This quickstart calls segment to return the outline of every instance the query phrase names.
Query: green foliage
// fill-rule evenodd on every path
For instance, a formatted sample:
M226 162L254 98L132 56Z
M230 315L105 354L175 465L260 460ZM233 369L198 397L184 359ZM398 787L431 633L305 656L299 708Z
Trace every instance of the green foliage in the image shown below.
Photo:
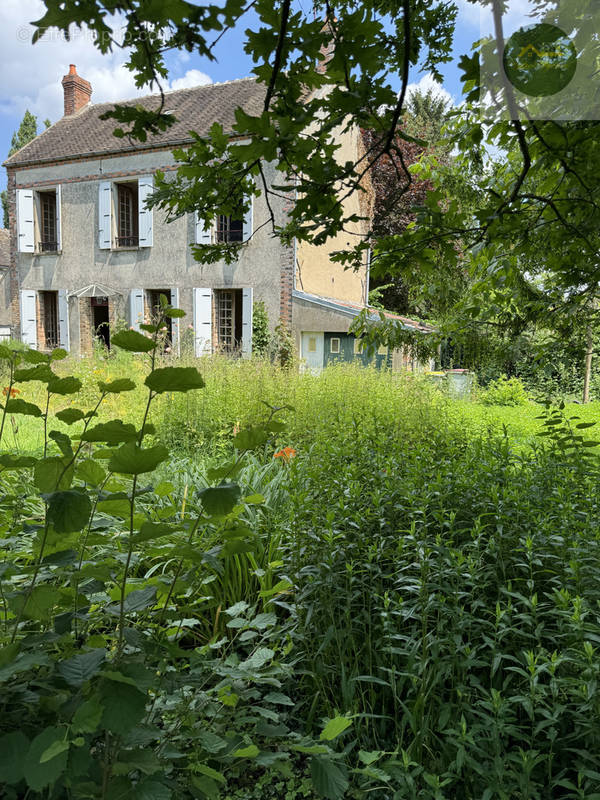
M18 129L13 135L10 148L7 157L10 157L37 136L37 117L26 110ZM0 194L3 212L3 227L8 230L9 227L8 190L3 190Z
M265 357L269 355L271 344L271 335L269 327L269 320L264 301L254 301L253 306L252 341L252 352L260 357Z
M518 378L502 376L496 380L491 381L485 389L479 392L479 399L485 405L517 406L522 405L527 402L528 398L527 393L523 384Z

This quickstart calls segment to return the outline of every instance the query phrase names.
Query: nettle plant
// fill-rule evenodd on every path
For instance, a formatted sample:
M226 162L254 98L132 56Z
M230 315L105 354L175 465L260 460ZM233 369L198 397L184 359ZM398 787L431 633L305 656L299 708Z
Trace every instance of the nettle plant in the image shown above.
M152 483L151 473L170 457L167 448L155 440L148 414L158 394L201 390L205 382L195 367L157 366L165 320L185 315L162 298L159 315L141 331L125 330L113 335L112 345L148 358L147 401L141 422L97 419L107 396L137 389L130 378L98 383L99 395L93 409L55 408L82 388L79 378L57 376L52 367L68 354L59 349L47 355L16 344L0 345L0 356L9 374L0 426L0 442L9 416L23 414L38 418L44 430L44 448L39 457L0 453L0 794L6 798L133 798L146 799L216 797L251 769L277 769L291 775L289 762L308 759L316 788L325 797L338 797L347 784L345 771L329 743L351 723L340 716L328 722L318 743L291 731L288 724L293 701L281 691L291 669L285 662L289 645L275 612L277 596L291 588L284 579L259 594L256 608L243 601L221 611L212 638L197 632L211 584L228 557L251 549L254 533L243 518L248 506L262 503L260 495L246 496L236 480L250 451L268 445L285 428L272 407L265 423L240 431L234 438L234 456L208 475L214 486L200 489L189 486L179 498L170 482ZM43 408L16 396L15 386L37 380L47 387ZM60 420L72 434L52 429L52 419Z

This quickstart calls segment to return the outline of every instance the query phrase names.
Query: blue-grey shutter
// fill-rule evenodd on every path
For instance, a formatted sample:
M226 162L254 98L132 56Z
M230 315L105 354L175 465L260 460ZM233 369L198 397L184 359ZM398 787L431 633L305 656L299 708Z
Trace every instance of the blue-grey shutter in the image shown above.
M139 247L153 247L153 210L147 207L146 200L154 192L154 183L153 176L144 176L139 179L138 186L138 195L139 223L138 227L139 233Z
M245 202L249 202L248 210L245 212L243 222L243 240L244 242L248 241L251 237L253 233L253 203L254 199L251 195L250 197L245 197Z
M171 318L172 340L172 353L177 356L180 355L180 318ZM179 288L171 288L171 305L175 308L179 308Z
M252 334L253 312L253 289L250 287L242 290L242 357L249 358L252 353Z
M59 327L59 336L60 346L69 352L70 347L69 334L68 298L66 290L58 290L58 305Z
M21 189L17 191L17 218L18 240L18 252L31 253L35 252L34 228L34 194L32 189Z
M212 351L212 301L213 291L209 288L195 288L193 291L193 322L195 342L195 356L210 355Z
M129 299L129 309L130 325L135 331L140 331L140 325L144 320L144 294L143 289L131 289Z
M199 217L198 212L195 212L195 244L212 244L212 225L206 225L203 220Z
M112 243L112 185L110 181L101 181L99 184L99 249L111 249Z
M21 290L20 295L21 336L23 342L33 348L37 348L37 305L36 292L32 290Z
M56 189L56 226L57 248L58 252L62 250L62 212L61 205L62 197L61 186L59 185Z

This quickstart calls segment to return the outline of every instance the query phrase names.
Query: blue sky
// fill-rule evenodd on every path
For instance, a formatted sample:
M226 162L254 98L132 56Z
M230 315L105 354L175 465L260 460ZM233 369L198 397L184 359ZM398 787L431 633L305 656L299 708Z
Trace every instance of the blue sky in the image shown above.
M53 31L35 45L31 45L31 21L39 18L44 12L42 0L0 0L0 47L1 57L0 82L0 156L7 154L12 136L27 108L38 117L40 131L44 119L49 118L53 123L63 115L63 102L61 80L70 63L75 63L79 74L92 82L92 102L115 101L132 97L140 93L135 87L132 75L122 66L126 56L120 51L104 56L97 51L88 32L79 33L69 43ZM248 76L253 64L243 51L243 30L233 30L225 36L216 52L217 61L213 62L184 53L173 53L169 59L169 88L182 88L203 83L220 82ZM443 87L456 102L460 102L461 93L458 57L469 50L472 42L479 38L481 29L480 7L465 0L457 0L459 15L454 45L454 61L443 68L444 79ZM523 20L528 0L512 0L507 20L514 25ZM415 70L410 81L430 85L430 78ZM0 170L0 188L4 188L6 180L5 170Z

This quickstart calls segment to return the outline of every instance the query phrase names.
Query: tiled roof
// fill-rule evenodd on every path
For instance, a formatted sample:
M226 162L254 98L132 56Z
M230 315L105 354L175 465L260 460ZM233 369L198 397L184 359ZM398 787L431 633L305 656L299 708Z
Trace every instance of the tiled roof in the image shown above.
M327 298L302 292L298 290L293 290L293 298L325 307L330 310L356 317L362 311L366 308L369 312L369 316L373 319L378 319L381 312L380 309L369 307L348 301L331 298ZM411 319L388 311L383 311L384 317L399 321L403 327L413 329L425 333L430 333L435 330L433 327L420 321Z
M0 228L0 267L5 267L9 266L10 260L10 239L9 230Z
M173 113L177 121L165 132L148 138L146 142L132 142L127 138L119 139L112 134L117 124L114 119L100 120L99 116L114 107L114 103L90 104L78 113L61 119L4 162L8 166L26 165L113 153L131 152L159 146L173 146L192 141L188 131L193 130L202 135L208 134L211 125L216 122L222 125L226 133L231 133L235 119L235 110L239 107L251 114L261 113L266 88L252 77L228 82L166 92L164 111ZM121 103L124 105L140 105L146 109L159 109L160 95L150 95Z

